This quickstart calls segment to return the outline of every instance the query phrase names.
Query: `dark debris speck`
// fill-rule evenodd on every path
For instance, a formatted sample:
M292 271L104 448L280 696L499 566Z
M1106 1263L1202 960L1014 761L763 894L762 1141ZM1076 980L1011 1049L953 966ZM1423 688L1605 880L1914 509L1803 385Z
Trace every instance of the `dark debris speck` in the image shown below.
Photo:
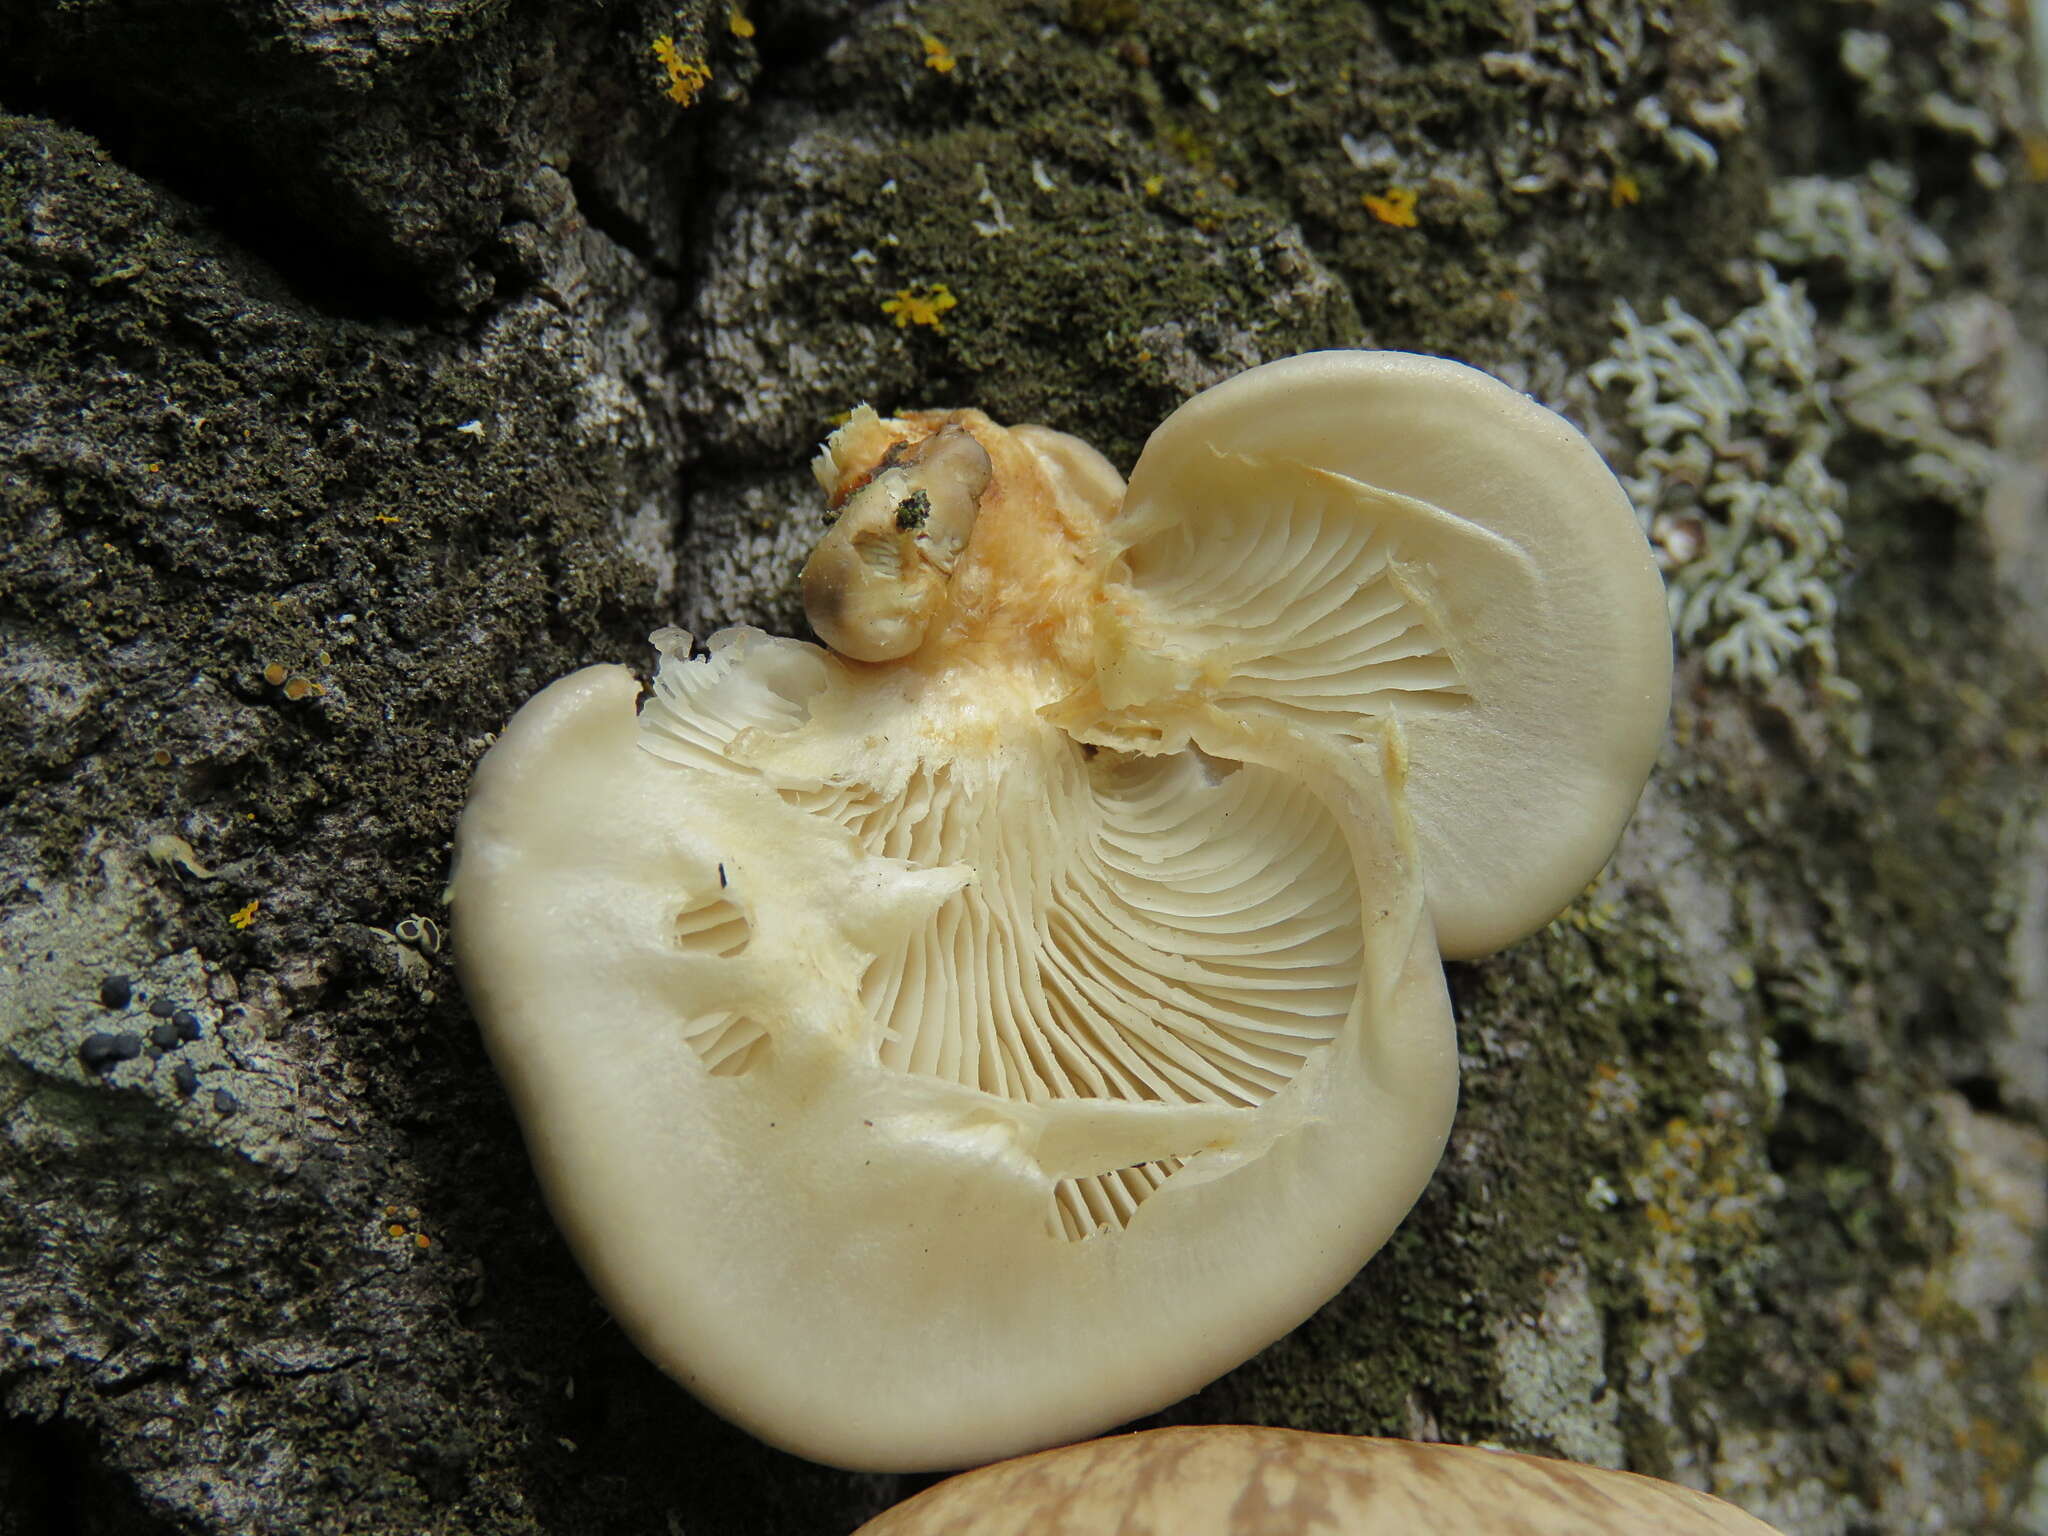
M82 1064L91 1071L104 1072L119 1062L137 1058L141 1054L142 1046L141 1038L130 1032L95 1032L85 1037L78 1047L78 1057Z
M172 1076L174 1085L180 1095L188 1097L197 1091L199 1084L199 1073L189 1061L180 1061L173 1070Z
M895 510L895 525L899 530L910 531L923 528L929 520L930 506L928 493L919 489L899 503Z
M182 1041L198 1041L201 1037L201 1022L197 1014L188 1009L177 1011L172 1020L178 1038Z
M125 974L113 973L103 977L99 985L98 998L102 1006L111 1009L125 1008L131 1000L133 988L130 980Z
M176 1011L176 1004L169 999L160 997L150 1003L149 1012L153 1017L169 1019Z
M215 1089L212 1102L215 1112L222 1116L232 1115L239 1107L239 1103L235 1096L226 1088Z
M162 1051L176 1048L181 1042L175 1025L169 1022L162 1022L150 1028L148 1037L151 1044Z

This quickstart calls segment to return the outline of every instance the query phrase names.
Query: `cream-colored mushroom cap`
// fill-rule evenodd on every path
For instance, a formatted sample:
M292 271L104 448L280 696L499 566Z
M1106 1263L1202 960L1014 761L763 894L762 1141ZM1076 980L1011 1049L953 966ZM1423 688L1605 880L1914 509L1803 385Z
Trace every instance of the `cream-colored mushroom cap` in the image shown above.
M1775 1536L1773 1528L1721 1500L1676 1484L1549 1459L1466 1447L1245 1427L1169 1428L1090 1442L978 1469L928 1489L864 1525L854 1536Z
M946 510L948 549L907 545L821 578L834 624L904 653L870 663L750 629L664 635L650 697L625 667L597 666L559 681L520 709L482 763L459 832L453 931L464 983L516 1105L551 1206L585 1269L636 1343L713 1407L764 1438L817 1460L877 1470L954 1468L1100 1431L1185 1395L1293 1326L1346 1282L1410 1208L1438 1160L1456 1096L1450 1012L1392 763L1260 721L1193 721L1170 751L1133 752L1086 745L1043 714L1091 676L1102 528L1123 487L1113 468L1078 440L961 411L851 420L816 466L833 504L889 539L933 532L898 509ZM891 563L917 590L889 590Z
M1601 868L1635 803L1660 743L1670 699L1671 650L1662 583L1629 501L1595 450L1563 419L1480 371L1445 360L1396 352L1313 352L1250 370L1196 397L1171 415L1146 444L1105 547L1107 604L1098 622L1099 677L1065 721L1088 739L1131 746L1180 740L1171 723L1204 717L1268 721L1376 752L1391 722L1407 757L1405 791L1442 952L1463 958L1491 951L1547 922Z

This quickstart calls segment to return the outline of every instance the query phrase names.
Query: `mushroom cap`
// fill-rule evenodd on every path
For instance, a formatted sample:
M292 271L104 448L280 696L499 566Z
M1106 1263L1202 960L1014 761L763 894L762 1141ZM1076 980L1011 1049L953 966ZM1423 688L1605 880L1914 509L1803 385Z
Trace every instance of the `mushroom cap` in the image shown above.
M1663 584L1627 497L1594 448L1564 419L1482 372L1444 359L1393 352L1326 351L1255 367L1187 401L1147 441L1105 546L1107 603L1097 622L1099 673L1067 722L1090 740L1136 745L1113 719L1135 719L1149 741L1163 719L1265 718L1374 751L1390 721L1406 747L1405 797L1444 955L1484 954L1538 928L1571 900L1609 857L1657 753L1670 704L1671 644Z
M721 631L703 648L668 630L650 698L624 667L592 667L555 683L520 709L481 764L459 831L453 933L464 984L514 1101L551 1208L592 1281L640 1347L717 1410L765 1439L817 1460L866 1469L956 1468L1102 1430L1185 1395L1295 1325L1343 1284L1404 1216L1435 1168L1455 1100L1456 1058L1447 999L1391 763L1260 721L1199 720L1170 751L1128 752L1080 743L1043 712L1073 692L1089 655L1096 540L1120 485L1098 455L1058 433L1006 432L973 412L860 422L866 467L843 439L820 478L851 497L905 440L968 430L993 467L966 547L913 652L877 665L745 628Z
M1239 1426L1166 1428L1066 1447L964 1473L911 1498L862 1526L855 1536L1382 1536L1759 1536L1777 1536L1771 1527L1707 1493L1650 1478L1527 1455L1467 1447Z

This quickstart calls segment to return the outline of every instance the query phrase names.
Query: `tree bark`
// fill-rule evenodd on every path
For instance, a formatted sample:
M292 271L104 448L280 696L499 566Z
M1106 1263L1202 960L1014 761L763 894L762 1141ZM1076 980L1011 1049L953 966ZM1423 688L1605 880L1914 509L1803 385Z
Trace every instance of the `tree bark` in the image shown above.
M743 621L800 633L792 579L818 525L807 457L843 410L966 405L1079 433L1127 469L1147 431L1186 394L1259 361L1332 344L1436 351L1482 365L1578 419L1630 480L1679 599L1680 668L1671 742L1616 860L1563 918L1499 957L1454 968L1465 1099L1437 1180L1386 1250L1302 1328L1152 1423L1248 1422L1499 1444L1680 1479L1799 1533L2048 1530L2048 473L2043 350L2048 163L2040 50L2004 0L1391 0L1152 7L1116 0L618 2L0 1L0 1533L844 1532L923 1482L813 1467L721 1423L639 1357L593 1299L545 1211L438 938L451 832L475 758L522 699L586 661L647 662L650 629Z

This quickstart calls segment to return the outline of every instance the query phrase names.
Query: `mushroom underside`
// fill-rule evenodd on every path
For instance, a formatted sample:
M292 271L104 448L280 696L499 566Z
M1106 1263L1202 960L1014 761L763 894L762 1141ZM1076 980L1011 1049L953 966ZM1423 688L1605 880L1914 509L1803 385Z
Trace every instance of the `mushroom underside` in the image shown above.
M919 738L918 721L886 683L867 682L797 642L727 631L698 660L672 642L641 721L641 745L678 768L678 804L689 802L688 775L705 774L759 785L766 813L838 826L872 859L958 875L957 889L868 961L858 984L859 1049L885 1068L1028 1104L1081 1100L1254 1109L1287 1087L1353 1012L1362 960L1362 893L1346 833L1309 786L1268 766L1219 758L1193 745L1149 757L1079 744L1022 706L974 752ZM1141 1204L1202 1149L1194 1144L1155 1159L1055 1181L1048 1223L1069 1240L1123 1229ZM811 700L829 686L849 716L891 722L865 775L849 768L823 780L778 768L777 739L801 733ZM774 1028L719 999L714 972L695 971L690 1041L714 1072L744 1072L771 1059ZM677 893L676 943L696 954L735 960L746 948L745 918L721 867L722 888Z

